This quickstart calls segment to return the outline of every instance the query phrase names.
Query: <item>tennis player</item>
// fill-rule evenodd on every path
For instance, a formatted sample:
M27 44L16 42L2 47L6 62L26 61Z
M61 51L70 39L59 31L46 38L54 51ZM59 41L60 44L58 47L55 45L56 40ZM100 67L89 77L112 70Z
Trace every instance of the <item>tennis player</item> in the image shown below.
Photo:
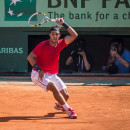
M64 48L74 40L76 39L78 35L76 31L71 27L67 24L66 24L62 18L57 18L56 21L57 24L61 25L68 31L69 35L65 36L63 39L59 39L61 35L61 28L57 25L52 26L49 33L50 39L44 41L38 44L32 51L28 56L27 58L29 62L32 66L33 67L31 75L31 78L34 84L43 88L46 92L50 90L53 94L55 99L56 99L57 103L55 103L54 108L58 110L67 111L68 117L68 118L72 119L76 119L77 117L77 115L73 109L68 105L66 101L68 100L69 96L68 92L67 91L66 86L61 79L57 76L58 72L59 64L59 59L60 53L62 50Z

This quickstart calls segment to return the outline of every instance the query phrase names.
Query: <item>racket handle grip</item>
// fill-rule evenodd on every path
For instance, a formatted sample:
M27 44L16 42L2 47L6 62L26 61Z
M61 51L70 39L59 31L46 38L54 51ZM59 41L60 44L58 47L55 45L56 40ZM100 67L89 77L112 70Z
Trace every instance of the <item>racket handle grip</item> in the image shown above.
M56 22L56 19L51 19L51 22Z

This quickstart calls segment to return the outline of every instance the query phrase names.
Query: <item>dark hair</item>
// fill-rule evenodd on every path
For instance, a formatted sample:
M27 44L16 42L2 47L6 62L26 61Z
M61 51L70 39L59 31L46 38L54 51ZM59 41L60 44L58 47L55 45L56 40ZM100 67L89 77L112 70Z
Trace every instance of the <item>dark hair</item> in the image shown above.
M51 31L59 31L61 34L61 27L58 26L58 25L54 25L50 28L49 33L51 33Z
M76 41L76 45L77 47L80 46L84 48L86 47L86 41L85 40L81 38L77 38Z
M78 52L85 51L86 53L86 48L85 50L86 46L86 41L83 39L78 37L75 41L74 44L75 44L74 49Z
M111 44L116 42L122 45L122 49L120 53L120 55L123 53L124 49L124 40L120 37L115 37L110 40L109 44L111 47Z

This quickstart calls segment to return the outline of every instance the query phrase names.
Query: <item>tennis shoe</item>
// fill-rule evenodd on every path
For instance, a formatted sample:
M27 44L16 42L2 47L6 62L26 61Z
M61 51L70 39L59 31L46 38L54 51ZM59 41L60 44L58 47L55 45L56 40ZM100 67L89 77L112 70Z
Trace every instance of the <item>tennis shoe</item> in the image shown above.
M68 116L68 118L72 119L76 119L77 117L77 115L72 108L69 108L67 112Z
M61 105L60 107L58 103L56 103L55 102L54 107L56 110L66 111Z

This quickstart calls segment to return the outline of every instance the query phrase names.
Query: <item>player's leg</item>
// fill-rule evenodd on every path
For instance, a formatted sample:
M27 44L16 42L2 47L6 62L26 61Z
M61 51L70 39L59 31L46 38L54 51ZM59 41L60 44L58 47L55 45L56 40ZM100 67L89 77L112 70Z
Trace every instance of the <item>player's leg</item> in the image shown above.
M69 95L66 89L61 90L60 92L63 96L66 102L69 98ZM59 102L56 102L54 105L54 107L55 109L65 111L65 110Z
M62 105L66 104L65 103L65 100L61 93L59 92L56 86L53 82L49 82L46 88L46 89L51 91L52 92L54 97L56 100L57 101Z
M66 101L69 99L69 94L66 88L64 89L63 89L59 92L62 94Z
M69 95L66 89L61 90L60 92L64 98L66 102L69 98ZM55 109L65 111L65 110L59 102L56 102L54 105L54 107Z
M69 118L74 119L78 118L77 117L77 115L72 108L69 107L64 98L57 88L53 82L49 82L46 88L48 90L52 91L53 94L55 99L58 101L67 112Z
M69 98L69 95L66 88L67 88L63 81L56 75L53 75L49 77L51 81L53 81L62 95L64 98L66 102ZM54 104L54 107L55 109L64 111L64 110L60 103L58 102Z
M54 82L58 89L65 99L67 101L69 98L69 94L67 90L67 88L63 81L56 75L54 75L50 77L51 79L50 80Z
M65 100L61 93L59 92L55 84L52 82L51 81L49 77L50 77L52 76L45 73L45 78L44 76L42 80L40 80L38 73L38 72L33 70L31 74L31 78L35 85L37 85L42 88L47 92L48 90L52 91L53 94L55 99L62 105L65 104Z
M66 102L63 96L59 91L55 84L49 80L51 79L47 77L49 77L46 73L45 76L42 80L43 81L40 80L37 72L36 71L32 71L31 76L31 78L35 85L37 85L44 89L46 92L49 90L53 93L54 97L63 107L67 112L68 113L68 117L73 119L77 118L77 116L75 112L74 113L73 109L70 108Z
M55 98L59 103L60 104L61 104L63 108L67 111L68 117L72 119L76 119L77 117L77 115L72 108L69 107L61 93L60 93L54 83L50 82L49 82L47 86L47 90L53 91L52 92Z
M64 83L57 75L55 75L51 76L51 77L53 81L56 85L58 89L64 98L66 102L69 98L69 96L66 85ZM77 118L77 115L72 108L66 108L68 109L65 108L65 104L63 105L59 102L57 103L55 103L54 107L57 109L58 108L62 108L57 110L61 110L63 111L64 109L67 111L68 115L69 118L73 118L71 119Z

